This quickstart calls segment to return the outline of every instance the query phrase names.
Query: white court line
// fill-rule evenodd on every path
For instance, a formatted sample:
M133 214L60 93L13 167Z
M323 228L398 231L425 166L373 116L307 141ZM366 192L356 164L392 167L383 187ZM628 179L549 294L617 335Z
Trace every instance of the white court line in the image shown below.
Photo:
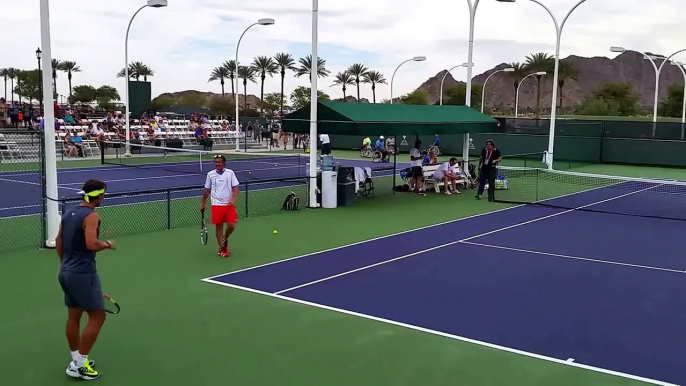
M374 316L306 301L289 297L217 281L207 278L202 281L209 283L241 290L309 306L376 321L418 331L448 338L485 347L520 355L541 360L563 365L592 371L609 375L643 382L663 386L678 386L678 385L611 370L601 368L546 356L512 348L498 345L465 337L426 328L397 321Z
M418 251L388 260L385 260L380 262L355 269L313 281L289 288L279 291L275 292L277 295L294 290L302 288L326 281L358 272L371 268L383 265L389 263L435 250L447 247L458 243L461 241L453 241L455 242L448 243Z
M10 210L21 209L37 207L38 207L42 206L38 204L32 204L34 205L29 205L10 207L0 207L0 211Z
M42 184L34 182L17 180L10 179L4 178L0 178L0 181L3 181L15 183L32 185L37 186L42 186ZM81 189L72 188L61 185L58 185L58 188L61 188L71 190L80 191Z
M599 263L622 266L626 267L637 268L660 271L675 273L684 274L684 270L680 270L657 267L618 262L614 261L600 259L586 258L562 254L553 253L530 250L508 247L488 244L465 241L460 241L459 243L484 247L505 250L526 253L549 256L575 260Z
M415 252L391 259L344 272L289 288L276 292L276 294L281 294L293 290L302 288L340 277L372 268L392 262L397 261L420 254L454 245L458 243L463 243L472 239L528 224L574 211L575 209L572 209L538 218L498 229L452 242L432 247L421 251ZM612 198L596 202L592 204L581 206L576 209L579 209L624 197L654 188L654 187L641 190L614 197Z
M595 205L615 200L621 198L636 194L652 189L659 187L664 185L660 185L654 186L625 194L607 199L599 201L572 209L546 216L538 218L524 222L500 228L487 232L480 234L461 240L461 242L470 240L492 234L506 230L518 227L550 218L576 211L576 210L586 208Z
M340 246L322 250L271 262L246 268L212 276L202 279L204 280L210 280L214 278L231 275L250 270L286 262L306 257L329 252L346 248L396 236L445 225L483 216L525 206L524 204L488 212L476 214L466 217L421 227L377 237L356 242Z
M206 279L211 279L235 274L253 269L257 269L263 267L282 263L315 255L329 252L371 242L383 239L432 228L455 223L462 221L514 209L527 206L527 204L520 204L509 207L456 219L416 228L360 241L340 246L317 251L271 262L237 270L207 277ZM596 190L604 189L607 187L597 187L582 191L570 193L539 201L537 202L542 202L554 200L561 198L585 193Z

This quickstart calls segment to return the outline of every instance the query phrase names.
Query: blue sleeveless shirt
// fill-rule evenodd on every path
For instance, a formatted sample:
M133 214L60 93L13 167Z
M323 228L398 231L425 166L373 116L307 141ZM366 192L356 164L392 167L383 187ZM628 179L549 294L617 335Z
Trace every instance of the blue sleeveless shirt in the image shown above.
M86 246L85 232L83 224L86 217L95 211L93 208L79 205L66 211L63 215L61 220L63 252L62 270L67 272L80 273L97 273L95 261L96 252L89 250ZM99 237L100 224L98 224L97 233Z

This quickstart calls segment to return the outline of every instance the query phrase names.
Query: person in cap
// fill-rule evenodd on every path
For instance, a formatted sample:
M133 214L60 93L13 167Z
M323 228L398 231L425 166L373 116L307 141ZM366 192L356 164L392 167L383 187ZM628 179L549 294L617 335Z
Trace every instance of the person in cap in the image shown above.
M216 238L219 246L218 255L222 257L229 257L230 253L228 246L228 240L235 228L238 221L238 215L235 205L235 201L239 194L239 182L234 172L230 169L226 169L226 159L224 155L214 155L214 169L207 174L206 182L201 204L201 210L205 211L207 198L211 196L211 222L216 226ZM224 231L224 224L226 224L226 228Z
M84 184L81 193L84 201L63 213L56 241L56 250L60 263L58 280L64 294L64 299L68 312L66 335L72 358L66 370L66 374L74 378L92 380L100 377L100 372L94 369L94 361L87 359L105 321L104 297L96 267L96 253L108 249L115 249L114 240L103 241L99 239L101 219L95 208L102 204L107 184L98 180L89 180ZM88 315L88 323L81 334L80 330L80 320L85 311Z

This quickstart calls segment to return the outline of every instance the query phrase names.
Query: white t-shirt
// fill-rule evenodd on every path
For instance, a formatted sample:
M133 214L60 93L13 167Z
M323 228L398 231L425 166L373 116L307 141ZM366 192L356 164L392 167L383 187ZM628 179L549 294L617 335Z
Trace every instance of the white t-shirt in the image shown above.
M211 190L211 205L216 206L227 206L232 196L232 188L240 184L239 183L234 172L229 169L224 169L224 173L220 174L215 170L210 171L207 175L205 186L205 188Z
M445 174L447 174L451 172L452 168L449 161L440 165L439 167L434 173L433 177L437 180L442 180Z
M411 166L414 167L421 167L422 165L422 159L420 151L416 148L412 148L410 154L411 157L416 157L419 159L413 160L411 158Z
M320 142L321 140L322 144L326 144L330 143L330 140L328 134L320 134Z

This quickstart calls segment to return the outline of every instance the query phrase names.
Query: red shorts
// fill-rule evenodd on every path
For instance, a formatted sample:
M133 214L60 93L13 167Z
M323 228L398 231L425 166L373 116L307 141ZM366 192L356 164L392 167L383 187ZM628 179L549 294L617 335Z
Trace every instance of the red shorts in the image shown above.
M234 205L228 206L212 206L211 213L211 218L212 224L216 225L226 223L235 224L238 220L238 215L236 209Z

